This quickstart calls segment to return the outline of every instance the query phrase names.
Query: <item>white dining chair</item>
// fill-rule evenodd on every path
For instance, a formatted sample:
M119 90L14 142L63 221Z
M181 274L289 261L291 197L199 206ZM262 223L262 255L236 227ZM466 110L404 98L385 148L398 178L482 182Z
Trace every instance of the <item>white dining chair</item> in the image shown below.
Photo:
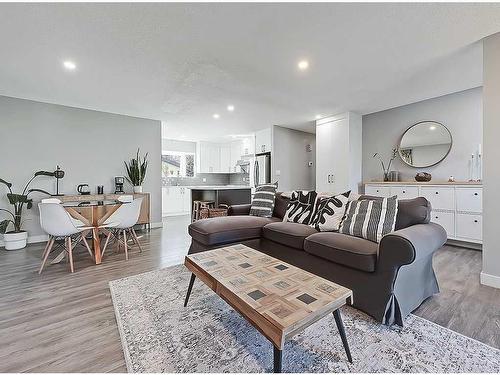
M41 203L54 203L61 204L62 202L60 199L56 198L45 198L41 200ZM82 221L75 218L70 215L70 217L74 225L78 227L84 227L85 225Z
M139 242L138 237L133 227L138 223L142 202L144 198L138 198L133 200L129 203L124 203L108 218L104 222L100 227L106 231L107 237L102 252L103 255L108 245L111 235L115 239L119 246L123 244L127 261L128 259L128 241L131 240L136 244L142 253L142 248ZM127 232L131 236L127 239ZM123 242L120 237L123 237Z
M65 250L67 250L71 272L74 272L73 257L72 251L74 247L72 240L72 236L78 235L75 239L76 242L83 241L92 258L93 254L85 237L92 227L76 227L64 207L58 203L52 202L54 203L40 203L38 204L40 215L40 223L43 230L49 235L49 239L44 250L42 263L39 271L39 275L43 270L44 266L52 249L56 239L64 239L65 243Z

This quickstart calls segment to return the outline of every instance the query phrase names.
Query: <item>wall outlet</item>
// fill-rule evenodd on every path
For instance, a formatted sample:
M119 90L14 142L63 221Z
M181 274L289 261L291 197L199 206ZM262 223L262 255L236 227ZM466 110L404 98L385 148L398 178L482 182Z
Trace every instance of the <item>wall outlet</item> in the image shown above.
M204 176L202 179L202 182L206 182L207 180Z

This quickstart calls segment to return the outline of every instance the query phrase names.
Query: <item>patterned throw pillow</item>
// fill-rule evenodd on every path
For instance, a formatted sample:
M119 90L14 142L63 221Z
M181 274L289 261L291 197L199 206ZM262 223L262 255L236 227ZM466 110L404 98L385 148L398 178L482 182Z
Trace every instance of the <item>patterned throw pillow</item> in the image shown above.
M363 238L378 243L384 235L394 231L398 206L397 195L389 198L384 198L380 200L363 200L352 201L348 204L345 217L338 232Z
M347 203L348 205L350 191L345 193L331 197L318 197L316 202L314 215L313 216L310 225L319 231L338 231L341 223L346 211Z
M313 215L314 211L317 194L315 191L293 191L287 207L285 215L283 219L284 222L292 222L296 223L309 224Z
M273 212L275 200L275 196L277 188L277 183L275 184L265 184L257 186L252 202L250 211L249 215L253 216L266 217L271 217Z

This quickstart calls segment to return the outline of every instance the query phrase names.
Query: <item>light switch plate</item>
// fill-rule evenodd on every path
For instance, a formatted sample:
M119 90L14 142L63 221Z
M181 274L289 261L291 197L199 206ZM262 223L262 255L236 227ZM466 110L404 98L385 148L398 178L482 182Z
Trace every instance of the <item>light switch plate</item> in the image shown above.
M276 170L275 174L277 175L275 176L280 176L281 172L280 170Z

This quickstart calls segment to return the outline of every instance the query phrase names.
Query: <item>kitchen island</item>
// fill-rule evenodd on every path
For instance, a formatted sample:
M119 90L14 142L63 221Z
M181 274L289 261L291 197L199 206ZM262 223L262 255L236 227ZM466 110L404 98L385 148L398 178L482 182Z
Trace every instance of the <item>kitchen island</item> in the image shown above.
M251 187L244 185L222 185L220 186L186 186L185 188L191 190L191 203L196 200L205 201L214 201L216 207L222 204L227 205L246 204L251 203Z

